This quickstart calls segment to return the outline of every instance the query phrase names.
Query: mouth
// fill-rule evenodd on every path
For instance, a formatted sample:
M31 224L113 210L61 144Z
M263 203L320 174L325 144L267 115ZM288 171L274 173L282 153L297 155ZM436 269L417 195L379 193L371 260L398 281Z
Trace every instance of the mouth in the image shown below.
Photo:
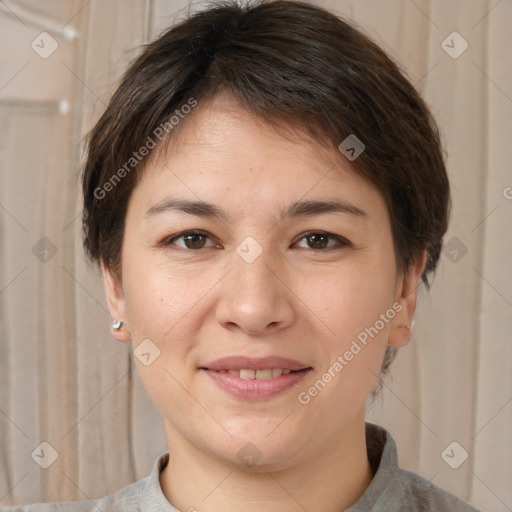
M282 393L290 388L298 386L298 384L313 368L297 361L274 356L264 358L254 359L241 356L233 356L216 360L198 369L205 374L222 390L235 397L254 400L261 400L268 399Z
M228 373L228 374L247 380L247 379L266 380L279 377L300 371L305 371L303 370L294 370L279 368L257 369L251 369L247 369L233 370L225 370L227 369L220 370L216 373L223 374Z

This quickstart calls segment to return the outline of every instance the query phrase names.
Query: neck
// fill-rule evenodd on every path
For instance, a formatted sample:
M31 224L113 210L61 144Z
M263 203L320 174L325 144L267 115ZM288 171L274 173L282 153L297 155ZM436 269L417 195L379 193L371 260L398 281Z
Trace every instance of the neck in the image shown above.
M323 444L325 450L316 453L315 457L287 468L274 471L258 472L238 467L192 445L166 422L166 433L170 455L168 464L159 476L162 489L169 502L179 510L209 512L221 510L228 512L243 510L249 512L283 512L303 510L310 512L338 512L352 506L364 492L372 480L372 471L367 457L364 417L348 427L339 438Z

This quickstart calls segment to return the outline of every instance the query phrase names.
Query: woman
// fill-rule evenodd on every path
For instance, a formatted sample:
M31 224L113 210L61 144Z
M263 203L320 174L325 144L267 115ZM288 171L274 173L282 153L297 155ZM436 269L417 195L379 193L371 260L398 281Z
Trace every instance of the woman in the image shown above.
M103 272L115 339L133 344L135 362L147 393L162 414L169 451L156 459L151 476L100 500L35 505L29 510L176 511L374 511L475 511L473 507L417 475L398 468L394 439L383 428L365 422L365 402L377 389L395 354L411 337L418 285L425 284L436 268L448 222L450 195L439 135L427 106L385 53L353 27L324 10L305 3L279 0L242 7L233 2L218 3L166 31L133 63L88 140L88 156L83 174L85 250Z

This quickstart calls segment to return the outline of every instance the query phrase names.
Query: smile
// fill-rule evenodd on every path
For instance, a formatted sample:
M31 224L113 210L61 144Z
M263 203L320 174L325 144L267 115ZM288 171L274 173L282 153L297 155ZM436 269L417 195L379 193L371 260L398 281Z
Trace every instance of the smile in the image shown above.
M213 383L225 393L240 399L260 401L270 399L279 395L290 389L298 386L300 382L313 368L307 368L295 371L288 369L277 368L256 370L252 369L230 370L220 370L218 371L204 368L199 371L205 373Z
M221 370L217 373L228 373L241 379L250 379L267 380L285 375L292 373L292 370L288 369L276 368L270 369L263 369L257 370L251 369L229 370Z

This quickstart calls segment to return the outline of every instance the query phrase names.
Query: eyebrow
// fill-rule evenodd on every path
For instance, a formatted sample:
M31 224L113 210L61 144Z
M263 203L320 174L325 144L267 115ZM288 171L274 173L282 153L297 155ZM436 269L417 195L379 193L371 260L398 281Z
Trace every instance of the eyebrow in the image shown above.
M312 200L308 201L298 201L293 203L286 209L280 211L280 220L296 217L318 215L328 213L339 213L348 214L365 219L369 217L365 211L350 203L342 200ZM209 218L215 218L226 222L230 222L230 216L220 207L211 203L200 201L194 201L179 199L165 199L165 200L149 208L144 214L144 218L147 219L169 211L177 211L200 217Z

